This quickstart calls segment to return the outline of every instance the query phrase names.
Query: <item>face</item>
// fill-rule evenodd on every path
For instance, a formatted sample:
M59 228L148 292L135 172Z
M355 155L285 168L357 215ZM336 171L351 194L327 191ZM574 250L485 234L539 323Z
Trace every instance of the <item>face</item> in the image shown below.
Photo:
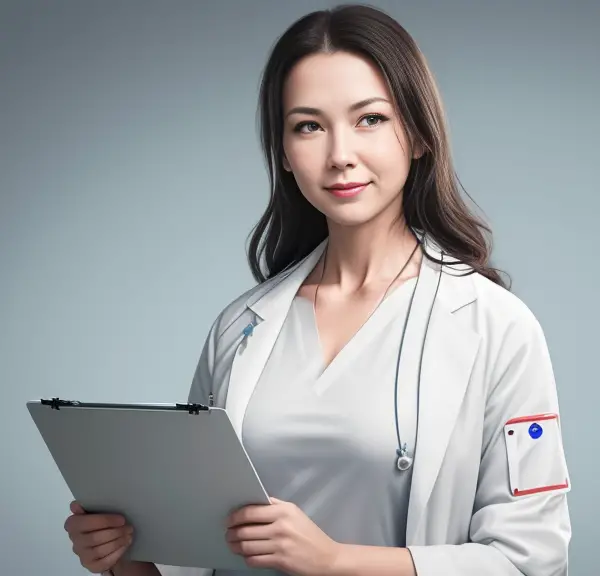
M284 169L292 172L300 190L307 200L327 217L330 224L359 225L389 213L397 218L401 208L403 188L409 171L411 159L417 157L394 109L389 91L379 71L367 60L348 53L339 52L332 54L316 54L301 60L291 71L286 81L283 98L284 122L283 140L284 154ZM335 189L335 185L343 185L356 182L363 186L346 190Z

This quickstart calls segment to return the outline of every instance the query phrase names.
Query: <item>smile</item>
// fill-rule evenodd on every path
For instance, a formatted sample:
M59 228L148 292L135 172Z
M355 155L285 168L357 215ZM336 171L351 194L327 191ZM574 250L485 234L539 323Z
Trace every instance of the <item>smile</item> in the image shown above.
M360 185L356 186L347 188L327 188L328 191L335 196L341 198L348 198L353 197L357 195L363 191L370 183Z

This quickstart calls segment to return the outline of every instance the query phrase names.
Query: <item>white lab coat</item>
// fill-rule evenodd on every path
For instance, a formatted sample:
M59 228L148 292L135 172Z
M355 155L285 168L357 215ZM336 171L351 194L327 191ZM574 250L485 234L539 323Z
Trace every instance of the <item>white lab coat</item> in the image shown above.
M508 453L505 423L513 418L559 412L553 371L543 332L533 314L516 296L478 274L462 275L465 268L445 266L438 288L439 266L423 258L420 283L410 317L426 319L437 287L437 295L427 332L421 371L418 434L405 538L419 576L520 576L565 576L571 530L566 497L570 484L560 434L548 437L543 453ZM204 346L190 392L190 401L208 403L212 393L215 405L225 407L240 438L245 410L297 290L316 264L324 249L325 242L294 268L248 291L225 308L214 323ZM418 375L423 322L416 322L417 327L406 335L402 364L405 378ZM530 488L565 485L559 488L514 497L508 472L518 484L519 467L522 479L535 483ZM426 251L439 258L440 251L430 239L425 242ZM197 570L175 572L162 568L163 574L211 574ZM242 333L251 322L257 324L251 336Z

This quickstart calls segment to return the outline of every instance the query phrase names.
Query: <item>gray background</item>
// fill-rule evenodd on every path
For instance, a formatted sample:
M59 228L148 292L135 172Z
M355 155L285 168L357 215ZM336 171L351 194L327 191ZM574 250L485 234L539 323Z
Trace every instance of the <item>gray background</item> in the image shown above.
M247 234L265 206L268 186L254 128L258 78L268 50L277 35L303 13L335 4L330 2L148 0L117 2L3 0L0 6L0 373L4 404L0 422L0 573L8 575L83 574L62 528L71 498L25 409L25 400L56 396L93 401L183 401L208 327L222 307L253 283L243 253ZM599 320L596 216L600 208L598 179L600 2L422 0L374 3L390 11L416 38L437 76L448 113L457 168L465 187L489 217L495 231L496 264L512 273L515 291L533 309L546 331L559 386L566 448L574 487L570 499L573 526L572 575L596 574L598 529L598 480L596 416L600 400L597 366Z

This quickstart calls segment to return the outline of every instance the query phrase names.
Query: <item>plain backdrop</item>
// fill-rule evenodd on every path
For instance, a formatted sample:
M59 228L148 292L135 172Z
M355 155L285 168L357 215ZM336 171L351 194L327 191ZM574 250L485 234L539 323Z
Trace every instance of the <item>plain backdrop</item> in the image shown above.
M267 54L276 37L299 16L334 2L266 0L162 1L1 0L0 9L0 377L2 396L0 423L0 572L8 576L83 575L63 528L71 497L24 406L27 400L55 396L91 401L171 402L184 400L207 331L217 312L253 282L245 261L245 241L267 202L267 180L257 138L255 119L258 79ZM417 40L436 75L447 110L457 171L467 191L484 211L495 232L494 263L512 275L514 292L530 306L545 329L558 383L567 456L573 484L570 500L573 529L571 573L576 576L596 575L599 528L597 413L600 402L597 364L599 339L597 214L600 210L598 177L600 3L596 1L399 0L374 2L398 19Z

